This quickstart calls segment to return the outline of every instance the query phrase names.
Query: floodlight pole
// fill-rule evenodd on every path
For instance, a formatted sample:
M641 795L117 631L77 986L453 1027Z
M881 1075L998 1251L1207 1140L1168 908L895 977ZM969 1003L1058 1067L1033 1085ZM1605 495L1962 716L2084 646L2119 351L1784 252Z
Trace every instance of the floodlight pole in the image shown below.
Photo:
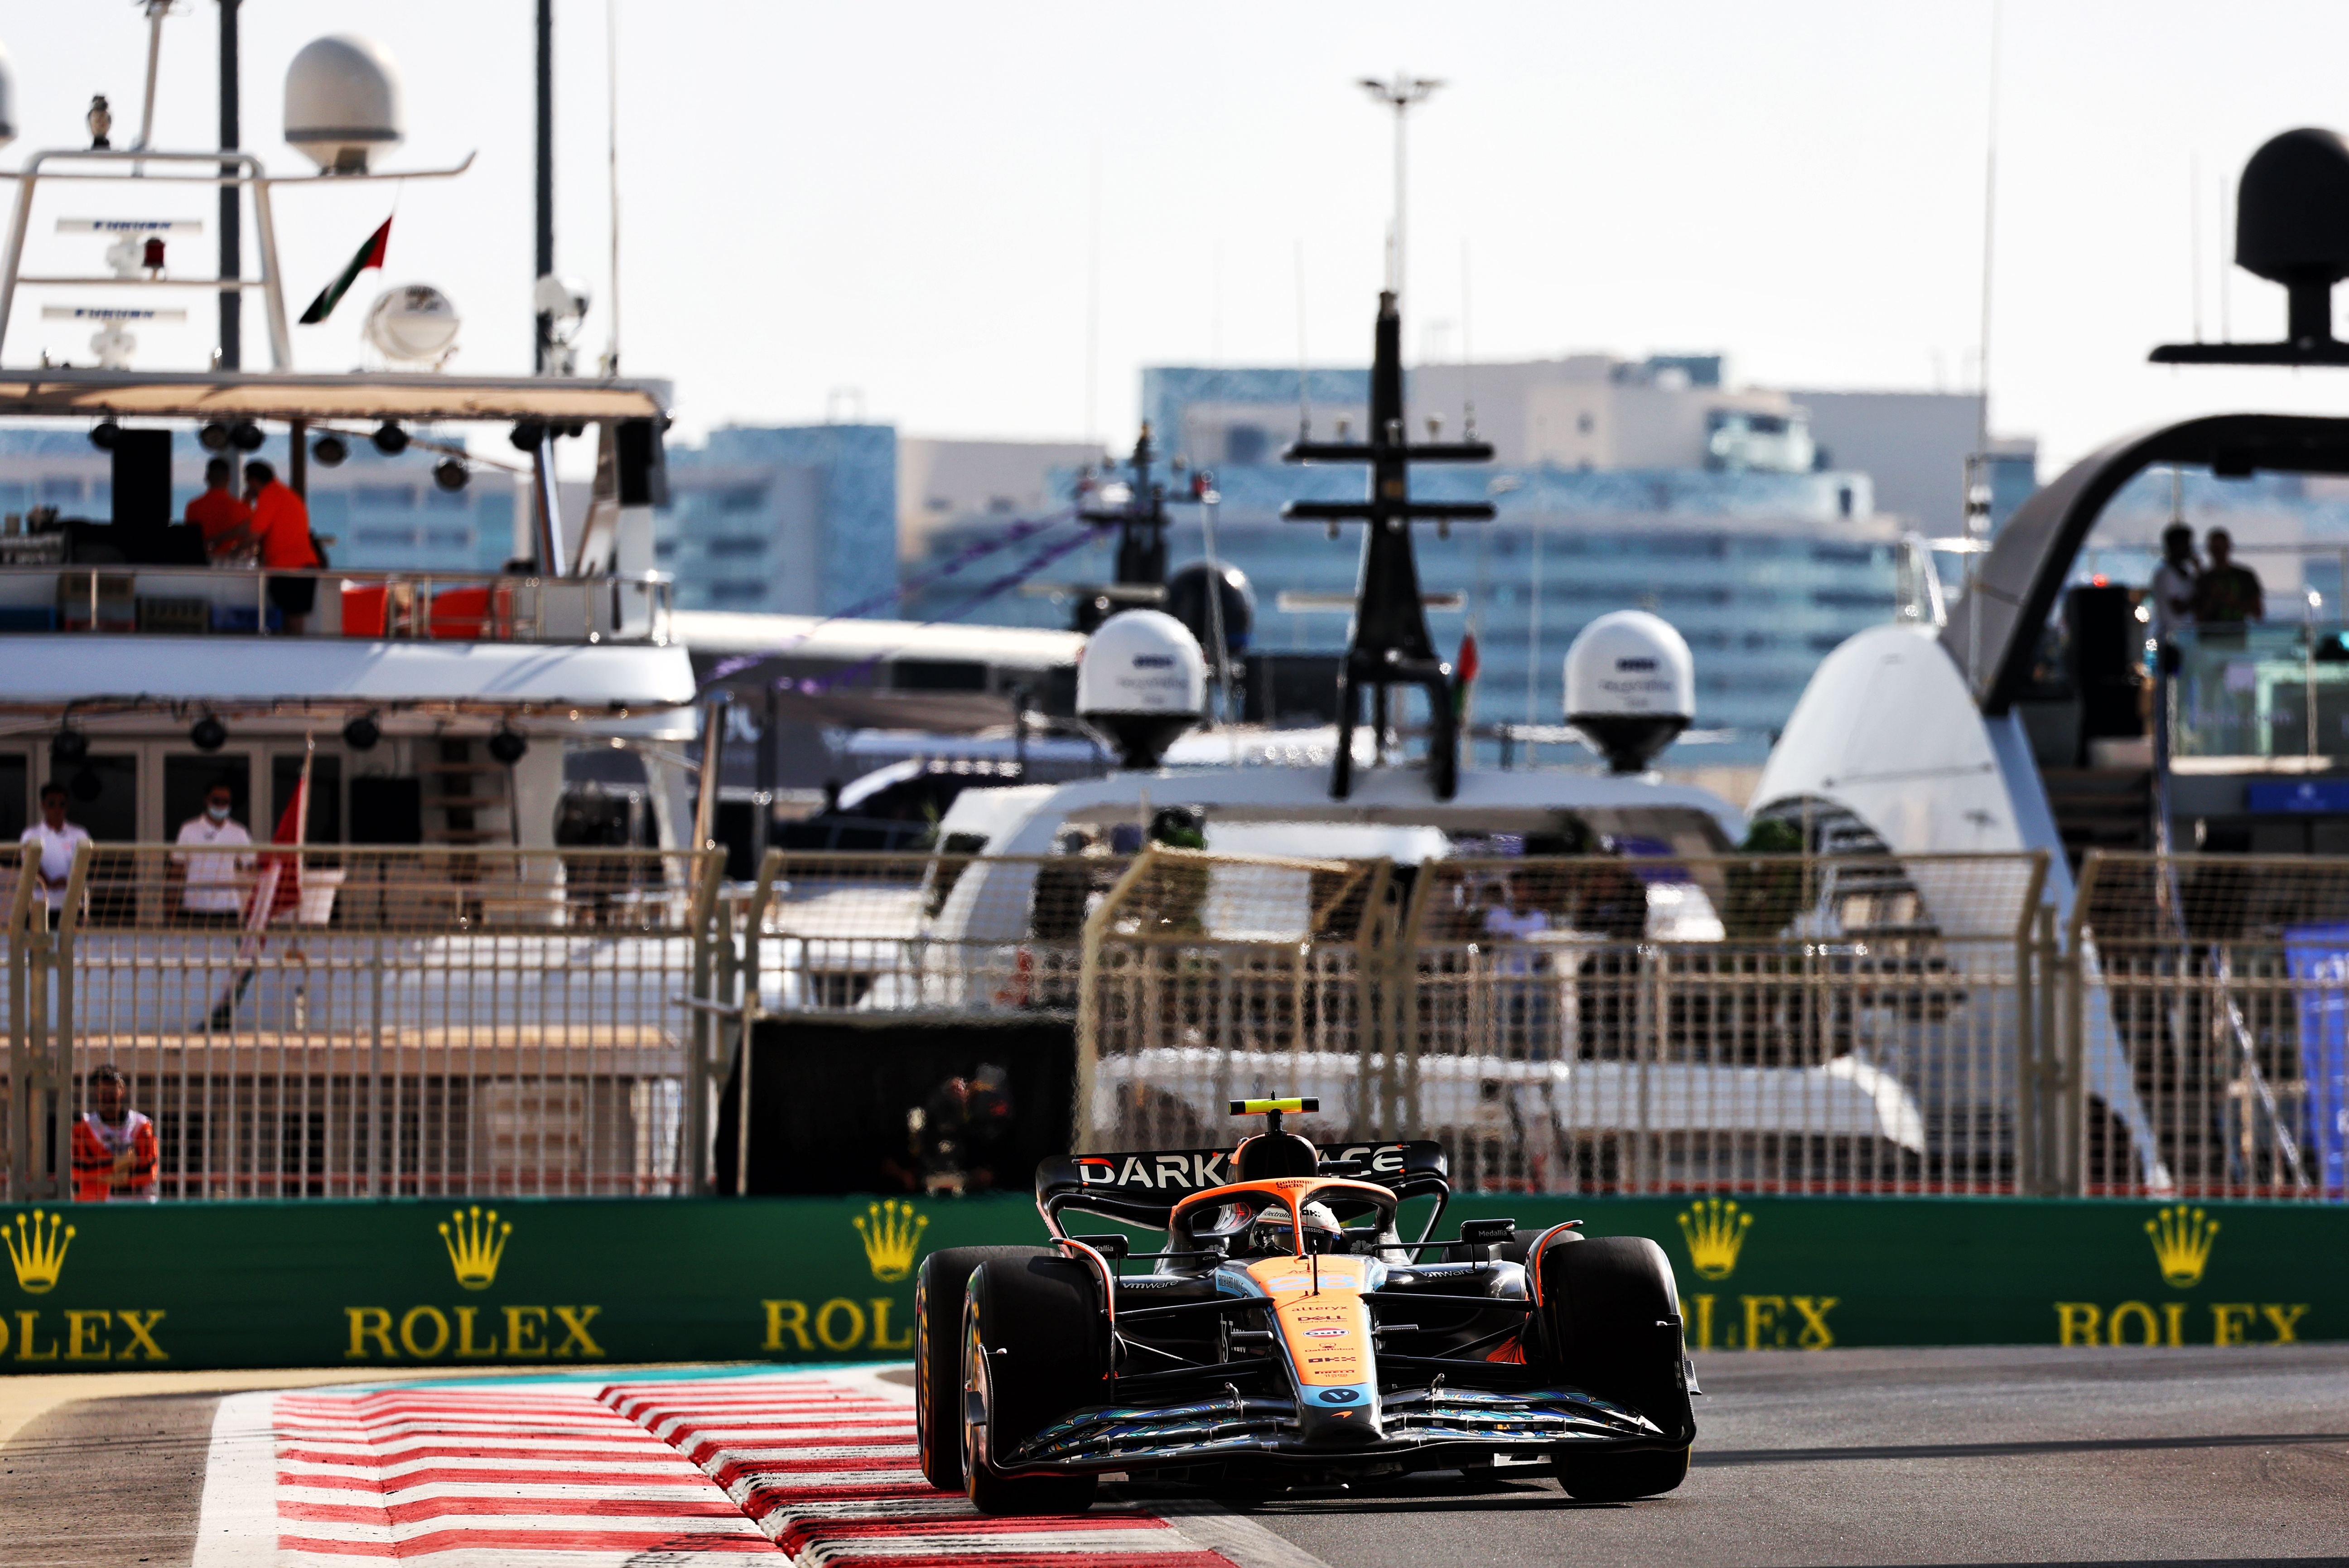
M1386 291L1401 298L1403 286L1406 197L1406 119L1409 109L1423 101L1443 84L1440 79L1410 78L1399 68L1391 82L1363 78L1360 83L1374 101L1387 105L1393 109L1393 212L1389 240Z

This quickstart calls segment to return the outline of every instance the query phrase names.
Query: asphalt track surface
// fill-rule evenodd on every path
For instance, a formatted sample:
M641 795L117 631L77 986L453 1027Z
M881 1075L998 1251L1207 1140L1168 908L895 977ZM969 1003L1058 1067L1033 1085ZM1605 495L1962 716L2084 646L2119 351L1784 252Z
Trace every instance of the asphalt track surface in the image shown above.
M1589 1562L1607 1564L2261 1563L2349 1561L2349 1345L2236 1350L1978 1349L1709 1356L1701 1363L1700 1448L1691 1480L1670 1497L1621 1505L1578 1505L1545 1480L1464 1493L1447 1477L1372 1495L1332 1493L1224 1504L1257 1528L1215 1542L1244 1568L1413 1568ZM51 1412L0 1450L0 1564L186 1564L193 1547L212 1396L88 1399ZM1136 1490L1148 1506L1187 1514L1198 1506Z
M2349 1559L2349 1345L2261 1350L2079 1350L2006 1348L1712 1355L1700 1362L1699 1442L1691 1479L1671 1495L1624 1505L1579 1505L1545 1480L1464 1496L1437 1479L1400 1495L1298 1498L1247 1507L1247 1517L1327 1563L1359 1568L1578 1563L1646 1564L2254 1563Z

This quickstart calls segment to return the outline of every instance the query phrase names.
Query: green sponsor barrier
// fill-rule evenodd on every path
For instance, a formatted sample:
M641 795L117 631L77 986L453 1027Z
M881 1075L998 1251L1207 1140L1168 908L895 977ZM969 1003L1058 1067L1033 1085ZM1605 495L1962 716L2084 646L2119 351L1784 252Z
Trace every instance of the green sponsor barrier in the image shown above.
M11 1373L118 1368L526 1365L574 1367L602 1362L871 1359L910 1355L915 1265L936 1247L1042 1240L1033 1206L1009 1196L981 1199L562 1199L0 1206L10 1271L0 1289L0 1368ZM1651 1235L1672 1257L1692 1347L1713 1350L1963 1344L2236 1345L2349 1338L2349 1208L2319 1205L1795 1198L1668 1199L1485 1196L1455 1200L1444 1221L1509 1215L1526 1227L1579 1217L1589 1233Z

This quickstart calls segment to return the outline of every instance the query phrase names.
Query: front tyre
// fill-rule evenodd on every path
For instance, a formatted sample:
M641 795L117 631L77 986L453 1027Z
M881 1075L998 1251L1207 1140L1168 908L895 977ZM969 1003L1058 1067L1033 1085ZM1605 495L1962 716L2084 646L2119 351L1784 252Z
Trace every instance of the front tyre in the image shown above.
M1548 1334L1563 1378L1574 1386L1639 1413L1655 1425L1673 1446L1668 1449L1628 1451L1562 1444L1557 1453L1562 1483L1570 1496L1588 1501L1620 1501L1668 1492L1686 1480L1694 1432L1676 1288L1669 1259L1654 1242L1641 1237L1590 1238L1578 1245L1547 1247L1541 1255L1541 1290Z
M989 1515L1033 1515L1081 1512L1092 1506L1098 1486L1097 1475L1005 1476L990 1461L1081 1407L1102 1403L1108 1367L1106 1321L1098 1303L1098 1287L1090 1270L1068 1259L1038 1256L989 1262L974 1272L965 1296L961 1337L964 1490L978 1511Z
M921 1470L931 1486L958 1493L964 1488L961 1333L965 1291L974 1271L990 1260L1051 1256L1050 1249L1033 1246L986 1246L938 1250L924 1259L916 1282L915 1356L917 1445Z

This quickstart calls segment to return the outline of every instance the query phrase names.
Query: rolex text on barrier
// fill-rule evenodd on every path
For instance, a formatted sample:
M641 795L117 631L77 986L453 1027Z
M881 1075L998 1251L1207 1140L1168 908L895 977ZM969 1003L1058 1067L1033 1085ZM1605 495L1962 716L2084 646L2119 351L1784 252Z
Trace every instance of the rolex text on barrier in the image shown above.
M940 1248L1043 1241L1035 1208L1024 1195L955 1199L902 1195L834 1199L345 1200L0 1206L0 1371L527 1364L574 1367L606 1362L885 1360L911 1355L914 1284L921 1257ZM1580 1218L1588 1234L1648 1234L1667 1247L1692 1352L1803 1352L1848 1346L1978 1344L2243 1347L2349 1337L2349 1208L2332 1203L1735 1197L1585 1198L1492 1194L1455 1198L1443 1219L1446 1241L1463 1220L1509 1217L1521 1230ZM1132 1167L1077 1165L1092 1180L1188 1189L1213 1178L1188 1151ZM1412 1145L1368 1144L1355 1158L1407 1159ZM1424 1222L1427 1199L1406 1203L1405 1233Z

